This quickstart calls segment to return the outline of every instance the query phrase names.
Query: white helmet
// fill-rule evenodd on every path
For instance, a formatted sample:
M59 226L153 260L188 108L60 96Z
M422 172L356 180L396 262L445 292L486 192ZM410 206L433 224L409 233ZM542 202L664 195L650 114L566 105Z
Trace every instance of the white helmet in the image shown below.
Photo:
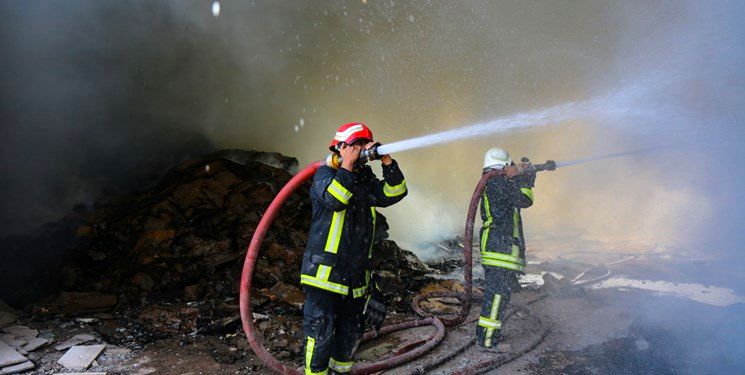
M495 169L502 169L503 167L511 164L512 160L510 156L507 151L499 147L495 147L490 149L485 153L484 162L484 169L490 168Z

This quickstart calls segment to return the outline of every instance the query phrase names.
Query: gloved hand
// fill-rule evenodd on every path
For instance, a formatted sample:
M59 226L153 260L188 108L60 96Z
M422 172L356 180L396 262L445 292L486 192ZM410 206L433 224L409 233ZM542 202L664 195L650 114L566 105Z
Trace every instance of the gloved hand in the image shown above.
M374 329L377 337L379 334L387 313L384 296L380 288L380 277L375 274L371 277L369 293L363 313L365 317L365 322L368 327Z
M520 174L520 170L519 170L517 165L508 165L510 166L506 166L503 168L505 176L509 179L511 179Z
M521 172L518 178L518 184L522 187L526 187L531 188L535 186L536 175L537 171L535 167L529 162L519 163L519 169Z

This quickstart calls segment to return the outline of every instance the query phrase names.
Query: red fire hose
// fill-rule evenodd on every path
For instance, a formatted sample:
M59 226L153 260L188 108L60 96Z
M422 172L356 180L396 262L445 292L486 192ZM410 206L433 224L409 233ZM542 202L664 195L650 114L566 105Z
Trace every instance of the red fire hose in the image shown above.
M472 299L472 263L474 223L476 214L481 196L485 188L487 181L493 177L506 174L504 170L493 170L483 174L477 185L471 198L467 216L463 240L464 244L463 250L464 264L464 285L465 293L444 291L434 292L417 295L412 302L412 307L415 312L421 316L429 316L432 315L422 309L420 305L421 301L431 298L445 297L458 299L461 303L461 309L458 315L454 318L441 318L444 324L449 327L458 325L464 322L470 311Z
M242 324L250 345L259 358L270 368L278 373L290 375L301 374L301 370L286 366L279 361L257 340L250 303L250 297L252 280L261 245L271 224L278 214L280 209L295 190L314 175L317 169L324 164L321 160L307 166L292 178L280 191L270 204L255 231L246 254L240 285L240 311ZM381 335L409 328L432 325L436 328L436 332L425 344L411 351L372 363L355 365L352 370L352 374L368 374L401 365L422 355L432 349L444 339L445 328L442 322L436 317L428 318L386 326L381 329ZM370 332L363 337L363 341L370 340L372 336Z

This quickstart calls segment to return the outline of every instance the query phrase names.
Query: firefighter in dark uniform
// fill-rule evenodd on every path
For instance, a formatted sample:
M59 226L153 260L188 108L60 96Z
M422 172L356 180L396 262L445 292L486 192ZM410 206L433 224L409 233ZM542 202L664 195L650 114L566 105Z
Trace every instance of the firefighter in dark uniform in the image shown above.
M520 288L517 278L519 273L523 273L525 268L525 244L520 211L533 205L533 188L536 174L534 168L522 168L528 172L518 175L509 154L501 148L492 148L485 154L484 173L492 169L505 169L506 176L497 176L488 180L482 197L480 209L483 222L480 239L482 264L485 271L485 284L483 304L476 330L478 348L503 352L509 350L504 347L496 349L506 307L509 302L512 292Z
M310 193L313 207L311 228L301 270L301 281L305 294L303 329L305 338L305 374L350 373L353 363L352 356L364 331L363 311L370 306L371 272L370 263L376 218L376 207L385 207L396 203L406 196L407 191L404 177L397 164L389 155L380 156L384 180L379 180L368 165L360 164L358 160L361 151L373 145L373 133L362 123L350 123L340 126L329 148L342 157L342 163L338 169L328 166L321 166L315 174Z

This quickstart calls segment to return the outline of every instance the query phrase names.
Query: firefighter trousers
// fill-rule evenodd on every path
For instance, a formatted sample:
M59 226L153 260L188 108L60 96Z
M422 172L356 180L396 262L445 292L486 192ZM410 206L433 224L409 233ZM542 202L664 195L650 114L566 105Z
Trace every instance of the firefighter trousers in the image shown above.
M496 347L499 339L503 317L513 291L519 288L519 284L517 280L517 272L499 267L484 265L485 277L484 297L481 312L476 330L477 345L488 348Z
M353 298L349 296L344 296L312 287L305 287L305 297L303 326L305 341L305 365L304 369L306 375L320 375L327 374L330 369L337 373L350 373L353 363L352 357L364 332L364 323L363 314L365 298Z

